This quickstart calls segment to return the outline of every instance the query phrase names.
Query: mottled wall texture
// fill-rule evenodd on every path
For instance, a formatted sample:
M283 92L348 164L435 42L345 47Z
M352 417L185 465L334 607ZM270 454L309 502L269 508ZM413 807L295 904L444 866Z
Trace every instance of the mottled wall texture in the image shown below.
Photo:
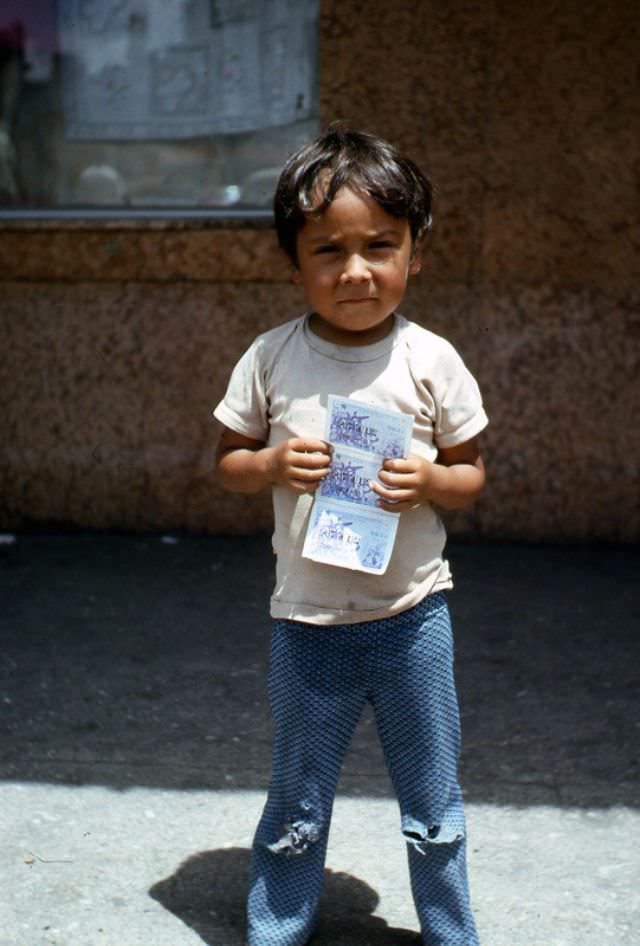
M639 442L640 239L638 234L639 108L637 92L639 35L637 5L629 0L563 0L469 2L325 0L320 24L322 120L343 119L392 139L429 168L440 192L425 270L412 284L403 313L453 340L480 381L492 423L483 439L491 485L474 510L449 517L451 531L489 538L634 540L640 535ZM210 411L221 395L231 366L255 334L299 313L302 302L268 230L151 224L37 225L0 225L0 299L2 430L0 527L15 529L67 524L81 527L156 530L248 531L269 526L269 499L224 496L211 478L215 430Z

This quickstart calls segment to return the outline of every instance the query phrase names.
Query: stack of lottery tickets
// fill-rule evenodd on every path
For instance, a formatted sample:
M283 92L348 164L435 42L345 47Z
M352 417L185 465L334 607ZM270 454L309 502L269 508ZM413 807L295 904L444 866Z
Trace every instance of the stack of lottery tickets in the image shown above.
M325 438L333 447L330 470L317 490L308 525L302 556L318 562L375 574L383 574L389 564L398 526L399 514L380 509L377 504L378 498L368 483L376 479L385 459L408 456L413 424L413 416L388 410L350 399L329 395Z

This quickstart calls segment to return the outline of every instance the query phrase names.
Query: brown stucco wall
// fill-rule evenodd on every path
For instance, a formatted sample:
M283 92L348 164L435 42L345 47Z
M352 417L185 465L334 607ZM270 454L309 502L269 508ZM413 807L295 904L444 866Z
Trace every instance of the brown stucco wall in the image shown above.
M639 246L637 53L640 38L635 5L630 2L438 3L324 0L321 29L321 93L323 120L342 119L390 138L428 166L439 189L436 220L424 271L411 287L403 312L454 341L481 382L492 424L482 439L491 477L487 494L473 510L448 517L452 531L499 538L632 540L640 534ZM214 432L210 415L233 363L255 334L300 312L301 300L267 230L128 225L43 227L22 224L0 228L0 330L3 340L0 385L3 401L0 528L56 523L132 529L252 530L269 524L269 499L221 495L210 475Z

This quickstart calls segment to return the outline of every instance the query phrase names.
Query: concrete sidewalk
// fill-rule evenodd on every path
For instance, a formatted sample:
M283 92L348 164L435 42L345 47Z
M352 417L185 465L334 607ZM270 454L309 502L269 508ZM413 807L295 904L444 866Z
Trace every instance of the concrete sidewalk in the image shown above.
M3 737L0 752L0 945L5 946L238 946L243 942L244 893L251 839L268 780L270 731L265 684L269 624L266 611L273 567L267 538L123 537L77 535L19 537L13 546L0 546L0 701ZM457 586L450 598L455 624L464 745L460 776L467 800L472 891L483 946L632 946L639 926L638 651L640 553L629 547L550 547L451 545L450 554ZM397 811L369 713L364 716L344 768L331 835L323 913L314 946L400 946L418 943Z

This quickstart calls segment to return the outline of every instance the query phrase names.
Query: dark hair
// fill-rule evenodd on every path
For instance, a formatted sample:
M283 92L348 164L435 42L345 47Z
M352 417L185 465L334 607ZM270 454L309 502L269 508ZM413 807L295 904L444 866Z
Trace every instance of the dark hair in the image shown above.
M432 184L416 164L383 139L366 133L334 128L302 147L289 158L279 178L274 199L275 225L280 246L297 266L297 235L310 215L322 213L333 201L339 190L345 186L374 199L390 216L408 219L414 246L431 227Z

